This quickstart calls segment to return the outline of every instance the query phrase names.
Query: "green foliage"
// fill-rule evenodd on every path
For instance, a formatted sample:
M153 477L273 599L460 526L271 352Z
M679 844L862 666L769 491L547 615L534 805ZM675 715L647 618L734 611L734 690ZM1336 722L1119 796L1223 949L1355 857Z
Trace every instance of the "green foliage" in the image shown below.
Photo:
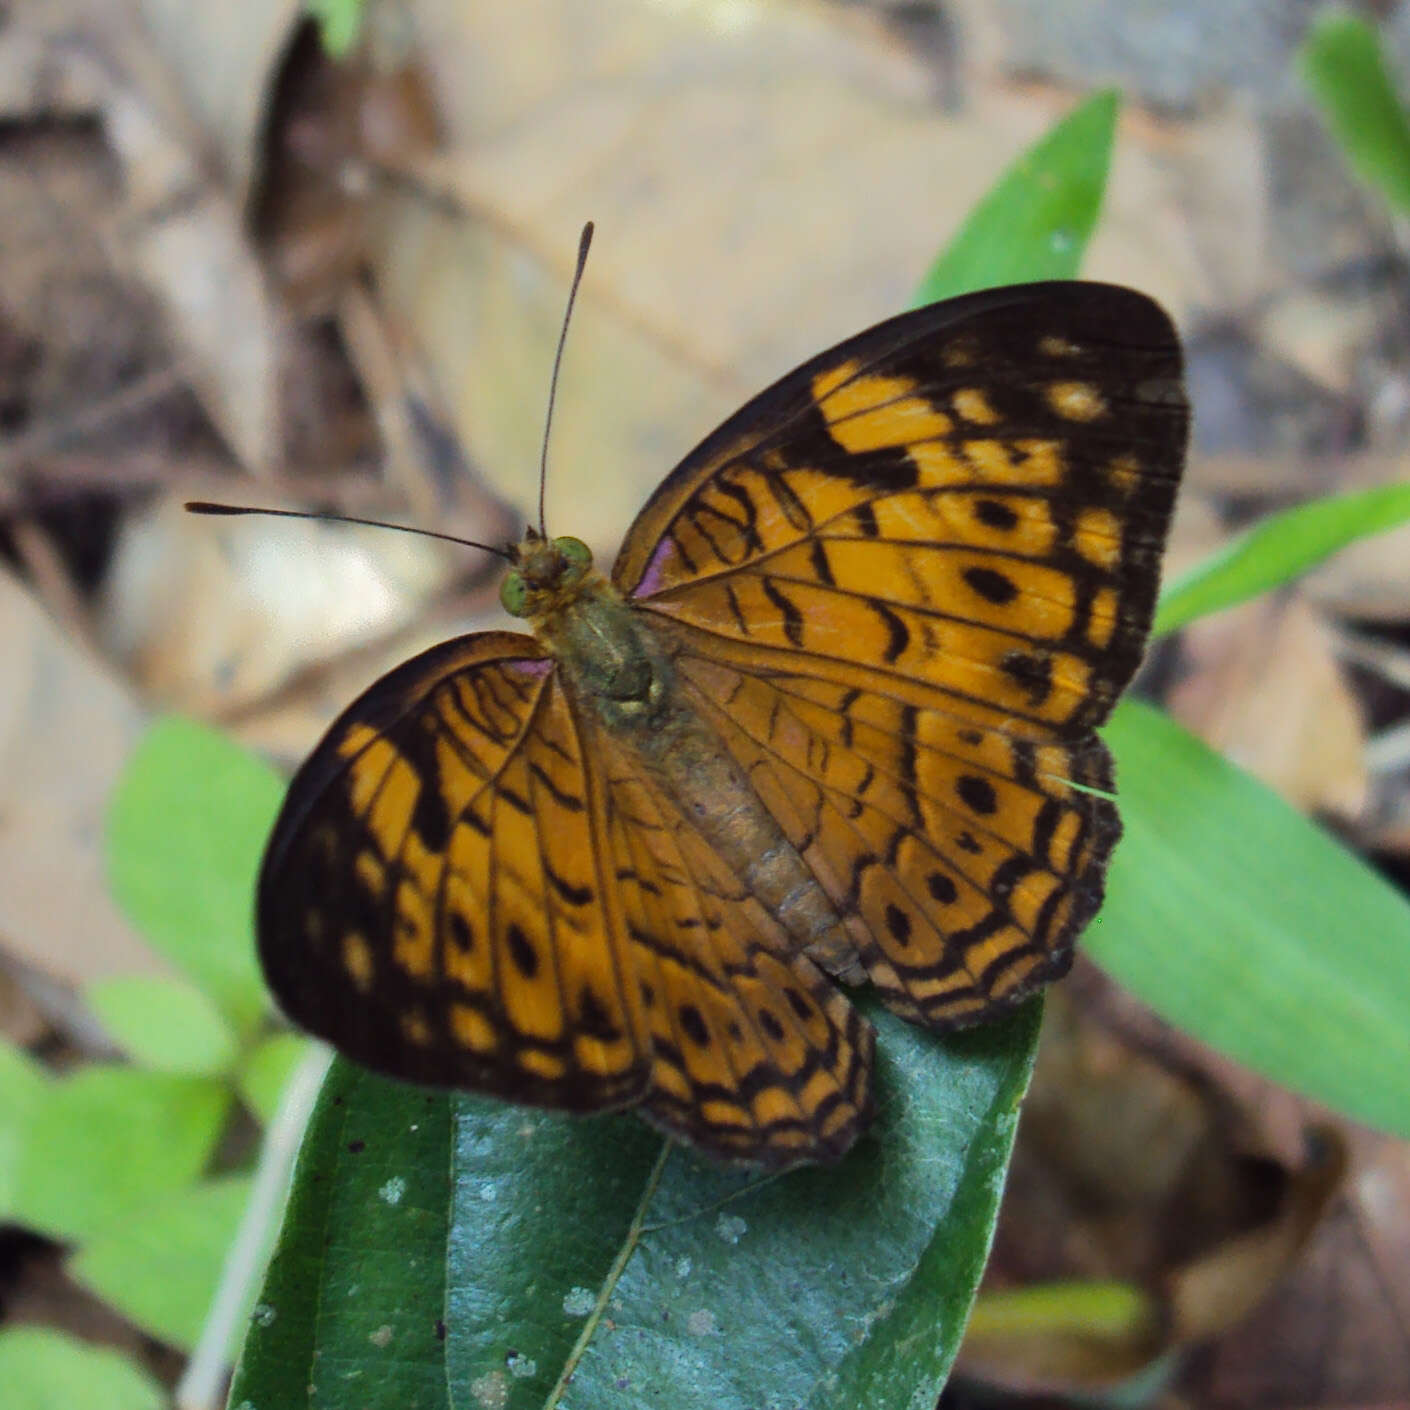
M214 1000L240 1036L248 1034L268 1006L251 939L252 880L283 785L272 770L212 730L184 720L170 718L155 725L142 742L112 798L108 823L108 851L111 885L116 897L148 941Z
M54 1410L58 1407L80 1407L84 1410L162 1410L167 1400L160 1386L149 1376L116 1351L84 1343L61 1333L36 1327L0 1327L0 1387L4 1388L4 1410Z
M1119 98L1113 89L1090 97L1016 160L992 190L982 199L922 280L915 302L919 305L1007 283L1076 277L1099 212L1110 162Z
M450 1406L452 1387L479 1387L504 1408L544 1405L572 1368L571 1403L668 1405L677 1410L774 1403L845 1407L931 1401L942 1383L984 1261L1036 1033L1038 1008L1032 1005L1012 1021L944 1043L883 1013L874 1013L882 1039L878 1126L842 1165L771 1178L721 1168L661 1139L630 1114L581 1120L476 1098L414 1091L336 1062L306 1137L281 1241L260 1302L274 1314L253 1324L231 1399L277 1406L291 1385L310 1384L319 1403L343 1404L340 1378L359 1367L358 1407Z
M14 1212L18 1221L68 1243L87 1238L193 1182L211 1158L230 1104L229 1090L218 1082L97 1064L51 1083L25 1125L15 1171Z
M147 975L115 977L92 984L84 991L87 1002L113 1040L138 1064L155 1071L201 1076L221 1076L233 1066L238 1053L237 1039L213 1001L188 982Z
M45 1097L50 1081L43 1068L11 1044L0 1041L0 1223L13 1222L17 1219L17 1195L21 1158L28 1145L27 1133L35 1114Z
M1300 72L1353 170L1397 211L1410 213L1410 122L1396 92L1377 29L1346 10L1332 9L1320 15L1311 27L1298 58Z
M323 46L327 53L334 58L342 58L349 53L358 39L366 6L366 0L305 0L305 7L318 25Z
M1345 546L1410 520L1410 485L1394 485L1331 496L1269 516L1172 583L1163 591L1153 627L1153 637L1168 634L1196 619L1234 605L1289 582Z
M310 1041L297 1035L285 1032L272 1034L253 1047L238 1077L238 1089L242 1100L259 1121L266 1124L272 1120L287 1082L310 1049Z
M121 1220L108 1223L103 1232L88 1240L69 1261L67 1272L149 1334L188 1352L198 1340L213 1290L248 1197L251 1182L247 1175L233 1175L191 1184Z
M1410 1137L1410 907L1398 892L1266 788L1161 714L1136 702L1123 703L1104 733L1118 760L1118 787L1125 832L1109 877L1107 903L1085 937L1087 951L1115 977L1169 1021L1253 1069L1358 1120Z

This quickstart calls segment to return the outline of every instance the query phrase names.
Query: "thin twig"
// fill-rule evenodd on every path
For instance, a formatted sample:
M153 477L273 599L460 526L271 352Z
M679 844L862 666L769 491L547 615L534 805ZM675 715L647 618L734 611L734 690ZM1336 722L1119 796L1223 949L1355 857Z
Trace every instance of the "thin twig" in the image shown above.
M247 1206L223 1266L221 1277L198 1343L175 1391L177 1410L219 1410L224 1403L224 1384L228 1368L227 1350L256 1278L262 1273L274 1226L283 1209L292 1168L305 1128L332 1056L330 1050L319 1044L303 1059L284 1089L275 1117L267 1129Z

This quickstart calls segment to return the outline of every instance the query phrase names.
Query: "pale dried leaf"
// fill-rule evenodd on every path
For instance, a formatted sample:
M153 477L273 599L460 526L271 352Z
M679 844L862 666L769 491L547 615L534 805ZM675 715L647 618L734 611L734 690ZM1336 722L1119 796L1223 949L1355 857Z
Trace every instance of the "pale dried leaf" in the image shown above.
M465 566L465 553L424 538L310 522L192 517L174 499L127 521L120 536L98 608L97 628L104 644L154 700L195 713L220 714L257 700L282 686L296 670L409 623L429 595Z
M1259 599L1191 625L1184 637L1191 673L1172 690L1167 702L1172 714L1226 756L1269 784L1300 809L1357 818L1366 804L1365 734L1359 706L1334 652L1334 638L1320 612L1300 596Z
M614 0L584 10L570 0L529 0L513 6L422 0L408 9L442 117L444 151L412 174L460 206L461 216L407 194L386 213L375 263L381 289L420 341L482 471L508 500L530 507L547 377L578 226L590 216L600 227L564 369L549 495L551 526L585 536L599 551L613 549L636 507L678 456L744 398L813 352L902 307L927 263L1003 167L1070 105L1070 96L983 85L957 116L934 105L932 73L871 20L821 5L662 4ZM1174 211L1180 188L1145 147L1157 137L1131 124L1118 141L1118 173L1089 268L1094 275L1132 280L1183 303L1198 265Z
M305 8L300 0L244 0L238 5L191 5L188 0L136 0L151 45L179 86L183 99L221 160L226 181L225 192L237 207L243 207L257 168L261 135L277 65Z
M0 573L0 660L4 661L5 688L0 691L0 944L34 970L73 986L101 976L155 968L158 962L117 911L105 885L103 821L108 793L143 725L143 714L127 692L90 656L67 639L9 574Z

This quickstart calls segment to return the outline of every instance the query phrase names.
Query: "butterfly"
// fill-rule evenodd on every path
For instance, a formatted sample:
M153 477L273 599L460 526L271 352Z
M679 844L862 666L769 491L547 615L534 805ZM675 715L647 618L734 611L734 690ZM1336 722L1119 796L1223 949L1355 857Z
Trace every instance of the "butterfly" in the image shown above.
M444 642L389 672L341 714L293 780L264 857L256 904L259 953L270 987L291 1019L361 1064L394 1077L581 1113L627 1107L712 1157L776 1169L842 1157L872 1117L873 1029L840 987L868 982L897 1015L936 1031L971 1025L1006 1011L1069 968L1076 938L1101 904L1105 869L1120 832L1109 753L1095 733L1142 658L1188 431L1179 342L1168 317L1145 295L1101 283L1049 282L974 293L894 317L813 358L747 404L685 458L647 501L605 576L582 541L529 530L507 557L501 602L534 633L482 632Z

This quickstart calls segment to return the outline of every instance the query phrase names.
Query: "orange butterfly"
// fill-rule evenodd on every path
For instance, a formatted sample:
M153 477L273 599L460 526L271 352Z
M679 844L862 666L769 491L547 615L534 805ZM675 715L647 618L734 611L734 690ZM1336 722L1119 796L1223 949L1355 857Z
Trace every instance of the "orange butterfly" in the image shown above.
M1140 293L1089 282L995 288L901 315L811 360L749 403L685 459L649 499L605 578L582 542L528 531L510 558L501 600L535 635L486 632L446 642L384 676L340 717L294 779L263 863L257 914L260 955L271 987L290 1017L358 1062L393 1076L580 1112L627 1106L711 1155L777 1168L842 1156L870 1119L873 1030L832 982L870 982L901 1017L940 1031L996 1016L1069 968L1075 938L1100 905L1107 861L1119 834L1109 753L1094 733L1137 667L1149 623L1188 430L1178 341L1166 314Z

